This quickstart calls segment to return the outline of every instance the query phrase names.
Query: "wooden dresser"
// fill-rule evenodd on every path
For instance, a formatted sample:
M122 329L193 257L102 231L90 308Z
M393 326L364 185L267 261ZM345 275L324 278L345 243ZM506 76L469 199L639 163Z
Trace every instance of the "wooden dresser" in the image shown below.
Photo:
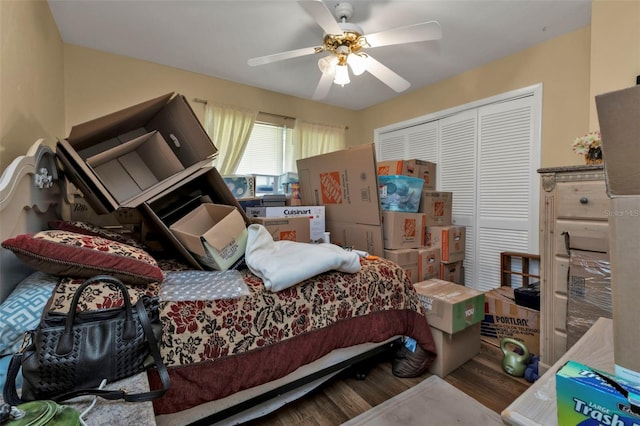
M567 236L573 249L600 251L608 251L608 217L609 202L606 192L603 165L575 166L556 168L546 168L537 170L541 177L540 228L541 310L540 359L542 372L555 363L567 350L567 297L569 266L569 253L567 249Z

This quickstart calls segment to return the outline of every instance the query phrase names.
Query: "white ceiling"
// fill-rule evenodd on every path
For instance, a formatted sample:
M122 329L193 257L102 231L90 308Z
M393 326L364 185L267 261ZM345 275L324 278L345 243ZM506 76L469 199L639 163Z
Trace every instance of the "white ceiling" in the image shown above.
M247 59L295 49L322 45L323 30L295 0L227 1L211 0L47 0L64 42L191 71L310 100L321 75L317 65L318 55L310 55L256 67L247 66ZM366 34L436 19L442 27L443 38L439 40L367 49L367 53L409 81L412 85L405 93L427 86L587 25L591 15L591 0L350 0L355 10L351 22L358 24ZM324 103L357 111L400 95L369 74L351 77L351 83L343 87L333 84ZM325 4L332 10L339 1L326 0Z

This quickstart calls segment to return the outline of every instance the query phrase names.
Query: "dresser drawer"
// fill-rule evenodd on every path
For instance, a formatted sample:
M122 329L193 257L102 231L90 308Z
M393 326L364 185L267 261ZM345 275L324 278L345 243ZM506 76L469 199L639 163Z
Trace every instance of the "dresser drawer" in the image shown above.
M573 249L603 252L608 252L608 241L609 237L608 222L604 221L566 220L558 220L556 223L555 236L555 255L568 256L569 252L566 250L565 237L564 233L568 233L570 247Z
M559 182L557 185L557 214L559 218L566 218L603 219L607 219L606 212L609 208L609 199L606 193L606 186L604 181L585 181L581 182Z

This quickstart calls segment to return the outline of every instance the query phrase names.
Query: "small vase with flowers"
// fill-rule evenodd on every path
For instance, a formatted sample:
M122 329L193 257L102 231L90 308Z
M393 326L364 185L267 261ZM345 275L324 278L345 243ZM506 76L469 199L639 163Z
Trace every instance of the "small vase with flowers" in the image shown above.
M594 131L574 139L572 146L573 151L577 154L584 156L587 165L594 165L601 164L603 161L601 142L601 136L599 131Z

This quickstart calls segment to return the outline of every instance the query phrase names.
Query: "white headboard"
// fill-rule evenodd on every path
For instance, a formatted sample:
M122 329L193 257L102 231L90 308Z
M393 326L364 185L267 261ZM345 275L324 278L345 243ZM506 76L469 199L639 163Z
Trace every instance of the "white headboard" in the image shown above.
M47 221L60 217L58 208L61 204L61 184L56 164L55 153L40 139L31 146L26 155L16 158L4 171L0 177L0 242L20 234L34 232L47 228ZM0 302L4 300L18 283L32 271L11 252L0 247Z

